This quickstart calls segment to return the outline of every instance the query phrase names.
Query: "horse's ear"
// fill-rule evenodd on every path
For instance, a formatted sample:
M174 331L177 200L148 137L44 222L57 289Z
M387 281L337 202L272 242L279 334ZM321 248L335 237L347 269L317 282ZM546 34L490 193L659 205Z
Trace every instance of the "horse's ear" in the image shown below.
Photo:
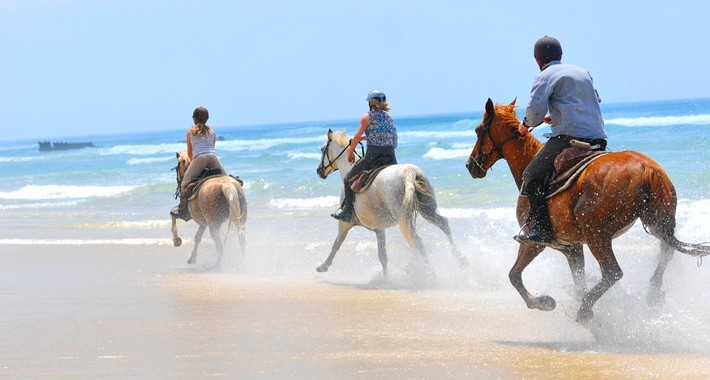
M180 157L180 153L178 152L176 152L176 158L179 159Z
M332 129L330 128L329 127L327 134L328 138L331 138L333 133Z
M488 99L485 106L486 114L489 116L491 116L495 114L494 105L491 99L489 97Z
M515 97L513 101L508 105L510 106L515 106L517 99L517 97Z

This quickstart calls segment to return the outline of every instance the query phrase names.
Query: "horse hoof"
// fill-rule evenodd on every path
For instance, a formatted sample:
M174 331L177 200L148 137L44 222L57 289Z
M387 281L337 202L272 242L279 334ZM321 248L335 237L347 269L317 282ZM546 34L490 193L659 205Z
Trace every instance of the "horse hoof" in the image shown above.
M665 292L662 291L657 289L651 289L648 294L647 299L647 301L650 307L654 308L658 308L662 307L665 303Z
M178 247L181 246L182 242L182 239L178 237L176 238L174 238L173 241L174 247Z
M576 322L581 323L583 324L588 322L592 319L593 315L593 313L591 309L580 309L577 314Z
M324 265L322 265L316 268L317 273L318 272L321 273L326 272L328 271L328 267Z
M556 302L552 297L548 296L544 295L546 296L541 296L534 299L534 303L533 304L534 308L535 308L542 311L551 311L555 309L556 307Z
M465 257L460 257L458 260L459 267L462 269L463 269L467 268L470 264L470 261Z
M190 259L186 262L189 264L195 264L196 260L194 259Z

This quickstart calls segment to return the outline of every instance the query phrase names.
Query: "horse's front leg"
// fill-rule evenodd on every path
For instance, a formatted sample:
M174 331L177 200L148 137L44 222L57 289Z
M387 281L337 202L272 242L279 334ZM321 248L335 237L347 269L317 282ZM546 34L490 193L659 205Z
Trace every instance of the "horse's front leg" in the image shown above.
M175 216L171 216L172 220L171 230L173 237L173 241L174 247L178 247L182 245L182 240L178 235L176 224L176 222L177 218Z
M583 246L580 244L575 244L561 251L565 256L568 262L575 285L577 295L580 300L586 292L586 286L585 263L583 251Z
M202 237L207 226L199 225L199 227L195 236L194 241L194 245L191 256L190 257L188 261L188 264L195 264L197 255L197 250L200 243L202 239Z
M509 278L511 283L519 293L525 302L528 308L546 311L553 310L556 306L556 302L552 297L544 295L539 297L532 296L526 289L522 281L522 272L537 256L545 247L541 245L525 245L521 244L518 253L516 261L509 273Z
M338 222L338 234L332 246L331 251L325 262L316 268L317 272L327 272L338 250L339 250L349 231L354 225L350 223Z
M383 268L383 276L386 277L388 273L387 271L388 259L386 249L386 236L384 230L374 230L377 239L378 249L378 256Z

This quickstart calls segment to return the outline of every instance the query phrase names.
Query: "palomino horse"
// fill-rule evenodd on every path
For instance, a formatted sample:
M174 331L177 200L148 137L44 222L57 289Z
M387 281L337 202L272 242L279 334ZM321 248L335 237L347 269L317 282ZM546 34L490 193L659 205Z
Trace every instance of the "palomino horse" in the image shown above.
M674 237L676 222L675 216L677 199L674 187L663 169L647 156L631 151L605 154L589 164L574 184L549 200L549 211L556 238L562 245L559 249L567 258L578 291L582 297L576 321L583 322L593 318L593 304L623 276L612 249L612 240L625 232L640 218L646 230L661 241L661 253L658 265L650 281L651 287L650 300L662 301L661 288L665 269L672 257L674 249L692 256L701 257L710 254L710 247L699 244L685 244ZM515 110L515 101L508 105L496 105L488 98L482 123L476 127L477 140L466 166L472 178L483 178L494 163L501 159L506 160L519 190L523 181L523 172L543 144L530 134L521 137L517 131L519 123ZM516 261L509 274L510 281L529 307L547 311L556 308L555 300L548 296L533 297L522 284L522 272L546 246L540 245L526 245L521 243ZM586 294L582 244L586 243L600 266L602 277L600 282ZM527 198L520 196L517 205L517 217L521 227L525 223L529 209Z
M442 230L446 235L451 246L452 252L462 267L467 263L466 258L462 256L454 242L447 219L438 213L434 191L425 173L414 164L390 165L379 173L367 190L356 195L353 220L351 223L339 222L338 234L334 242L330 253L325 262L317 268L317 272L326 272L351 228L360 225L375 232L378 245L378 255L385 276L387 272L387 262L385 229L398 224L409 245L417 250L421 255L425 254L423 245L415 227L416 216L418 212L427 220ZM334 132L329 129L327 135L327 141L321 149L322 153L321 161L317 169L317 174L324 179L335 170L340 170L341 182L353 166L347 160L345 153L349 144L349 137L342 131Z
M217 266L221 264L224 248L220 236L221 226L225 221L229 221L225 242L231 225L236 225L242 256L244 255L246 246L245 233L245 224L247 217L247 205L245 196L240 183L230 176L220 176L207 179L202 185L196 196L189 200L188 207L191 216L199 226L194 239L194 246L188 264L196 263L197 250L207 227L215 243L218 254ZM180 185L185 172L190 163L190 159L184 151L176 154L178 163L176 167L178 188L177 195L180 191ZM172 230L174 246L179 247L183 241L178 236L176 225L176 217L172 216Z

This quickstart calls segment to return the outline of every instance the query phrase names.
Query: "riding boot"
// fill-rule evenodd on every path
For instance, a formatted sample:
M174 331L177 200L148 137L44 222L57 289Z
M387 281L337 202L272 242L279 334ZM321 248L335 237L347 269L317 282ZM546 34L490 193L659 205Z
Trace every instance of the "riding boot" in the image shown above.
M514 236L515 241L525 244L549 244L555 242L553 229L551 223L545 195L544 191L544 187L540 181L528 187L527 195L530 206L530 212L526 224L532 224L527 235L522 234Z
M351 221L352 216L354 207L353 205L355 194L350 187L346 183L345 190L345 196L343 201L339 209L335 213L331 214L332 217L338 220L348 223Z
M184 220L189 221L191 217L187 203L188 203L188 197L181 192L180 201L179 205L175 207L171 210L170 215Z

